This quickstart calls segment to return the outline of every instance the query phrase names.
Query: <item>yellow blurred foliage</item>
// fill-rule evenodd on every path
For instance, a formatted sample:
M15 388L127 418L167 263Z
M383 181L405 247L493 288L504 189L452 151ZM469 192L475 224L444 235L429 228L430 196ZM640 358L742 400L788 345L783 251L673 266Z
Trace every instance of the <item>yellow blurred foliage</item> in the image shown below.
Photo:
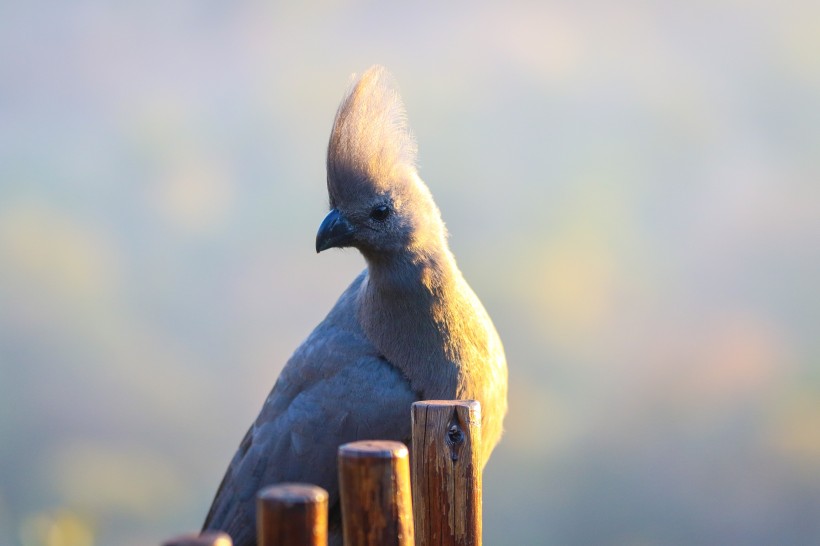
M98 300L108 294L114 287L117 279L112 248L98 232L83 225L64 212L48 208L42 204L20 204L0 215L0 277L9 276L21 285L36 291L46 291L49 295L74 300Z
M581 246L571 239L551 248L538 268L537 300L542 310L550 320L550 327L561 334L573 337L595 328L604 317L610 306L614 273L614 265L608 253L603 249L592 246Z
M233 190L228 176L223 168L212 160L206 161L201 157L194 157L171 166L168 172L164 174L153 189L153 203L167 221L177 227L190 232L200 232L218 224L227 215L233 195Z
M23 521L20 530L20 539L23 546L94 546L94 532L89 521L66 509L61 509L54 513L41 513L30 516Z
M175 470L164 459L138 448L118 448L111 446L86 443L74 443L56 451L51 463L50 474L53 478L54 486L62 498L73 505L80 506L94 514L124 513L141 518L152 518L179 500L183 488Z
M809 389L798 389L790 390L778 404L774 417L769 425L769 442L778 451L784 454L793 461L809 467L813 476L818 477L817 470L820 466L820 408L820 396Z

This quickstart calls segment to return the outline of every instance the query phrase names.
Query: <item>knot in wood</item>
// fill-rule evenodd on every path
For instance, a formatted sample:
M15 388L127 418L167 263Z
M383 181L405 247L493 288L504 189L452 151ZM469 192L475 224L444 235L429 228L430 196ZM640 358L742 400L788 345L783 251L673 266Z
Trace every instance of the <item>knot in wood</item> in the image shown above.
M464 433L458 425L454 423L449 427L448 434L448 441L452 444L456 444L460 443L464 441Z
M447 432L446 443L450 449L450 457L453 462L459 461L460 452L464 446L465 438L465 433L457 422L452 422L449 426Z

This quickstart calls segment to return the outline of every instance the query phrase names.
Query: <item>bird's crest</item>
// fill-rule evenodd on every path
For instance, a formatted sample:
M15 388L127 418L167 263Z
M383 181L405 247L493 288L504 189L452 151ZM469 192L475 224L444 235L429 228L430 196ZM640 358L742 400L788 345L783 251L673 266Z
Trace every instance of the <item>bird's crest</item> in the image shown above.
M402 172L415 171L416 143L407 125L405 109L392 78L383 67L377 65L370 68L356 80L343 100L336 114L328 148L328 186L332 196L340 192L368 190L384 191L389 183L395 183L396 175Z

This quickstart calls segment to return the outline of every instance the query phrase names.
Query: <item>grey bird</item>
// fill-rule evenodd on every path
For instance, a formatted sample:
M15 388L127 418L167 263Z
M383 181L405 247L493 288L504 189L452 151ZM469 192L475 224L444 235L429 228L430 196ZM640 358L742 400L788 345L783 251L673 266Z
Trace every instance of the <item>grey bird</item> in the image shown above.
M367 267L341 295L334 307L290 358L228 467L202 529L228 532L237 546L256 546L255 495L263 486L281 482L308 482L328 490L331 525L330 544L340 544L336 448L343 443L366 439L398 440L409 444L411 434L410 407L414 401L429 399L477 399L482 405L483 465L500 438L507 405L507 368L502 344L486 311L462 275L447 244L445 227L432 195L416 171L416 143L407 126L404 107L390 76L380 66L373 66L354 83L336 113L328 148L327 179L330 209L316 236L316 252L336 247L356 247L364 257Z

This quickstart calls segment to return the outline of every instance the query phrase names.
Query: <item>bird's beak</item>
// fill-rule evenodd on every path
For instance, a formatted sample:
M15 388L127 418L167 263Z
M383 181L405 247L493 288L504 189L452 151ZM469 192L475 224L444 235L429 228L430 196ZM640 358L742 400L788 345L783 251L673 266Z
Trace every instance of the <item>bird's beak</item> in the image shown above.
M347 246L351 241L355 229L343 214L334 208L327 215L321 224L316 239L316 249L317 253L330 248Z

